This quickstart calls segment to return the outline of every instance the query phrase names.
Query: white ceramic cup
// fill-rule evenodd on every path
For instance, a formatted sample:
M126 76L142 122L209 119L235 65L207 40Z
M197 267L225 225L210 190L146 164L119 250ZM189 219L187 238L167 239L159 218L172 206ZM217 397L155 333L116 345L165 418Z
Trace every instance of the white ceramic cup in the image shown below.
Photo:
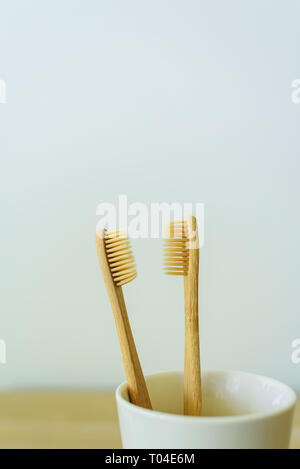
M203 400L203 417L183 416L183 372L169 372L150 375L146 377L147 384L154 411L139 407L129 402L126 382L122 384L116 389L116 395L123 448L179 448L183 449L252 448L262 449L266 448L288 448L290 439L293 414L296 402L296 396L293 390L284 384L273 379L253 374L236 371L203 371L202 376Z

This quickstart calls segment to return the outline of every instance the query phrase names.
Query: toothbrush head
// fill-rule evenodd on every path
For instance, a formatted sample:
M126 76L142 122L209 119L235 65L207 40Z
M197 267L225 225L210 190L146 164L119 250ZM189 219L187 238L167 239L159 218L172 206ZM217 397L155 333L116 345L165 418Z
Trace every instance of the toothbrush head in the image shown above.
M106 255L112 278L116 286L121 286L126 284L135 279L137 275L136 265L129 238L128 238L127 234L119 230L115 231L108 231L104 230L104 242Z
M166 227L164 247L164 269L166 274L171 275L181 275L186 276L192 268L194 262L199 252L199 242L198 237L197 222L195 216L189 216L184 220L171 222Z
M166 231L164 245L164 270L166 274L171 275L187 275L188 271L189 261L189 257L188 240L186 232L186 225L185 221L177 221L169 223L166 227Z

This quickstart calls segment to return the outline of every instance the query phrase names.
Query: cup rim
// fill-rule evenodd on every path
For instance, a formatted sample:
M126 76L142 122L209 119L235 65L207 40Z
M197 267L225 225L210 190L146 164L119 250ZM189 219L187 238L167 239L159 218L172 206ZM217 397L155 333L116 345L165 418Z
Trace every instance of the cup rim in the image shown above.
M280 381L263 375L243 371L231 370L222 370L207 369L202 370L202 374L208 373L215 374L226 374L233 373L246 376L247 375L257 379L263 379L273 384L284 388L289 395L289 402L282 407L269 411L264 412L262 411L245 414L226 416L189 416L180 414L176 414L143 408L128 401L122 396L122 392L127 385L126 381L120 384L116 389L115 394L118 405L126 408L132 412L152 418L161 418L171 420L183 420L198 423L234 423L259 420L269 418L283 414L291 410L296 406L297 396L295 392L291 387ZM183 371L178 370L171 371L152 373L144 376L146 379L153 376L173 374L174 375L182 375Z

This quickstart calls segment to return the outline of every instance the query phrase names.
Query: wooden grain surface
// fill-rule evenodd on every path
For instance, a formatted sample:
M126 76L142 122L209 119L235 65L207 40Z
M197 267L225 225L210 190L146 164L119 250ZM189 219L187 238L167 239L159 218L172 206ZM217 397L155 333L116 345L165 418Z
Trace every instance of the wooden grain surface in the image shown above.
M198 233L197 226L197 222L195 217L186 217L185 224L187 233L188 255L188 271L184 278L185 317L185 343L184 366L184 415L200 416L202 412L202 397L201 384L199 330L198 307L199 247Z
M121 447L121 443L115 402L113 393L81 392L15 392L13 393L0 393L0 448L111 448L115 449ZM291 447L300 449L300 402L299 400L295 418Z

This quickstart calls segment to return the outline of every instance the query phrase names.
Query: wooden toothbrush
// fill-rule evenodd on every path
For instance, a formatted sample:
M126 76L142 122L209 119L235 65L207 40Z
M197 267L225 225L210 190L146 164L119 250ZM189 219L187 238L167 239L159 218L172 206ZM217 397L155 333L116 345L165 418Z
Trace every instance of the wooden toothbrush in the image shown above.
M195 217L189 216L185 220L171 223L167 226L167 233L165 243L165 272L170 275L184 275L185 324L185 343L184 366L184 415L200 416L202 412L201 376L200 359L199 332L198 307L198 287L199 265L199 242L198 237L197 222Z
M126 234L120 231L109 232L105 230L96 231L96 245L98 258L114 317L121 349L123 362L125 370L130 401L134 404L145 408L152 409L151 403L135 345L122 290L122 286L136 278L137 274L136 267L133 254L131 250L130 242Z

